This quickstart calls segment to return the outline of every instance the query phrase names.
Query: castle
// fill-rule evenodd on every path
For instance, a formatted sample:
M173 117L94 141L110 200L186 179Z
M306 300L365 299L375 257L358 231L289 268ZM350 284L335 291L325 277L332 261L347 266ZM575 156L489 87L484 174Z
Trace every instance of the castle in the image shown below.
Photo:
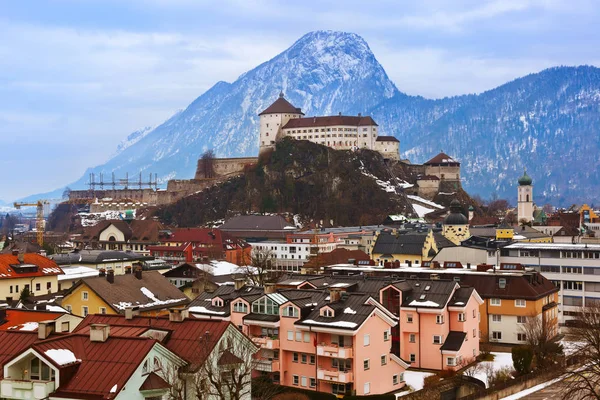
M260 120L259 153L273 147L277 141L284 137L291 137L298 140L306 140L333 148L337 150L353 150L364 148L379 152L386 159L399 160L399 140L392 136L378 136L378 124L369 116L345 116L341 114L334 116L304 117L304 113L285 99L282 92L276 101L259 114Z

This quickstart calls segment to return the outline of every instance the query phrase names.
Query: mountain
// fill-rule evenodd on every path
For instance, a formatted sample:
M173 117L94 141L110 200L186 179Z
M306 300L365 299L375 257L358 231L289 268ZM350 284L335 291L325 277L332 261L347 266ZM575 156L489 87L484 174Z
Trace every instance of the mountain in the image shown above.
M188 106L154 129L135 132L124 141L115 155L103 165L88 169L82 178L69 187L84 188L90 172L103 172L108 177L112 171L117 176L157 173L162 182L175 177L182 179L193 177L197 160L204 151L212 148L220 157L257 155L258 145L257 114L273 102L282 90L290 102L304 111L307 116L337 114L371 114L380 125L380 134L392 134L400 140L401 153L415 163L424 162L442 149L462 162L463 185L468 192L488 197L494 193L515 203L516 180L525 167L534 180L534 198L539 203L550 201L563 203L590 201L600 194L600 184L595 177L599 162L594 155L600 148L600 70L594 67L559 67L532 74L478 95L466 95L434 100L404 94L397 89L362 38L353 33L316 31L306 34L281 54L245 73L232 83L218 82Z

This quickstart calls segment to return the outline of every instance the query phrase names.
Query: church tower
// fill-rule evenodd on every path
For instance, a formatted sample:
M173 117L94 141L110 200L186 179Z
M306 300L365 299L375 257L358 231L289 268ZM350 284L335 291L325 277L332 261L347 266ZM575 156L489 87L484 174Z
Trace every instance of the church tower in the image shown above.
M528 176L525 169L523 176L518 179L518 219L519 223L523 220L530 223L533 219L534 206L533 203L533 191L532 178Z
M450 203L450 213L445 218L443 222L442 231L443 236L458 246L462 241L466 240L471 236L467 217L462 212L462 207L460 203L456 198Z
M291 118L300 118L304 115L300 108L296 108L284 98L284 94L281 92L278 99L263 111L259 114L260 120L259 143L259 153L274 146L275 142L281 138L281 129Z

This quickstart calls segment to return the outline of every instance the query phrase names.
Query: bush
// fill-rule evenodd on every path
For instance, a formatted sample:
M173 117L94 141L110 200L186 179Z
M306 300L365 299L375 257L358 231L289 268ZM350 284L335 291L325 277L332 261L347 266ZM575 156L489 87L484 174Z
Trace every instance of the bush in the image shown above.
M508 382L513 378L511 372L511 367L504 367L500 369L493 371L488 378L488 387L493 387Z
M520 346L512 348L512 356L513 364L515 369L519 375L523 375L531 372L531 366L533 359L533 351L531 348L524 346Z
M426 388L432 387L440 381L440 376L438 375L431 375L424 378L424 383L423 387Z
M457 375L457 372L454 370L449 369L445 370L441 370L439 373L439 377L443 379L446 379L451 378Z

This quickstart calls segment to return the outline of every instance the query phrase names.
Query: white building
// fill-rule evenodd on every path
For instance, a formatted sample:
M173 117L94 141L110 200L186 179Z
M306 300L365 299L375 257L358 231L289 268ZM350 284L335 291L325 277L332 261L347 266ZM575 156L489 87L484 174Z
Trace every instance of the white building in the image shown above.
M361 148L366 148L380 152L386 158L399 160L399 142L394 136L378 136L378 124L369 116L344 116L340 114L336 116L305 117L300 108L295 107L285 99L282 92L276 101L259 114L260 118L260 132L259 147L261 152L273 146L277 140L287 137L291 137L298 140L307 140L339 150L355 150Z
M593 244L539 243L532 243L518 242L505 247L500 251L499 262L510 264L521 264L525 266L534 268L560 288L559 297L559 322L564 323L576 316L579 308L600 300L600 245ZM489 264L494 264L496 260L494 256L489 260Z
M290 271L299 272L304 264L309 260L311 252L311 243L297 243L275 242L265 241L263 242L251 243L253 251L268 252L274 262L274 269L280 271Z

